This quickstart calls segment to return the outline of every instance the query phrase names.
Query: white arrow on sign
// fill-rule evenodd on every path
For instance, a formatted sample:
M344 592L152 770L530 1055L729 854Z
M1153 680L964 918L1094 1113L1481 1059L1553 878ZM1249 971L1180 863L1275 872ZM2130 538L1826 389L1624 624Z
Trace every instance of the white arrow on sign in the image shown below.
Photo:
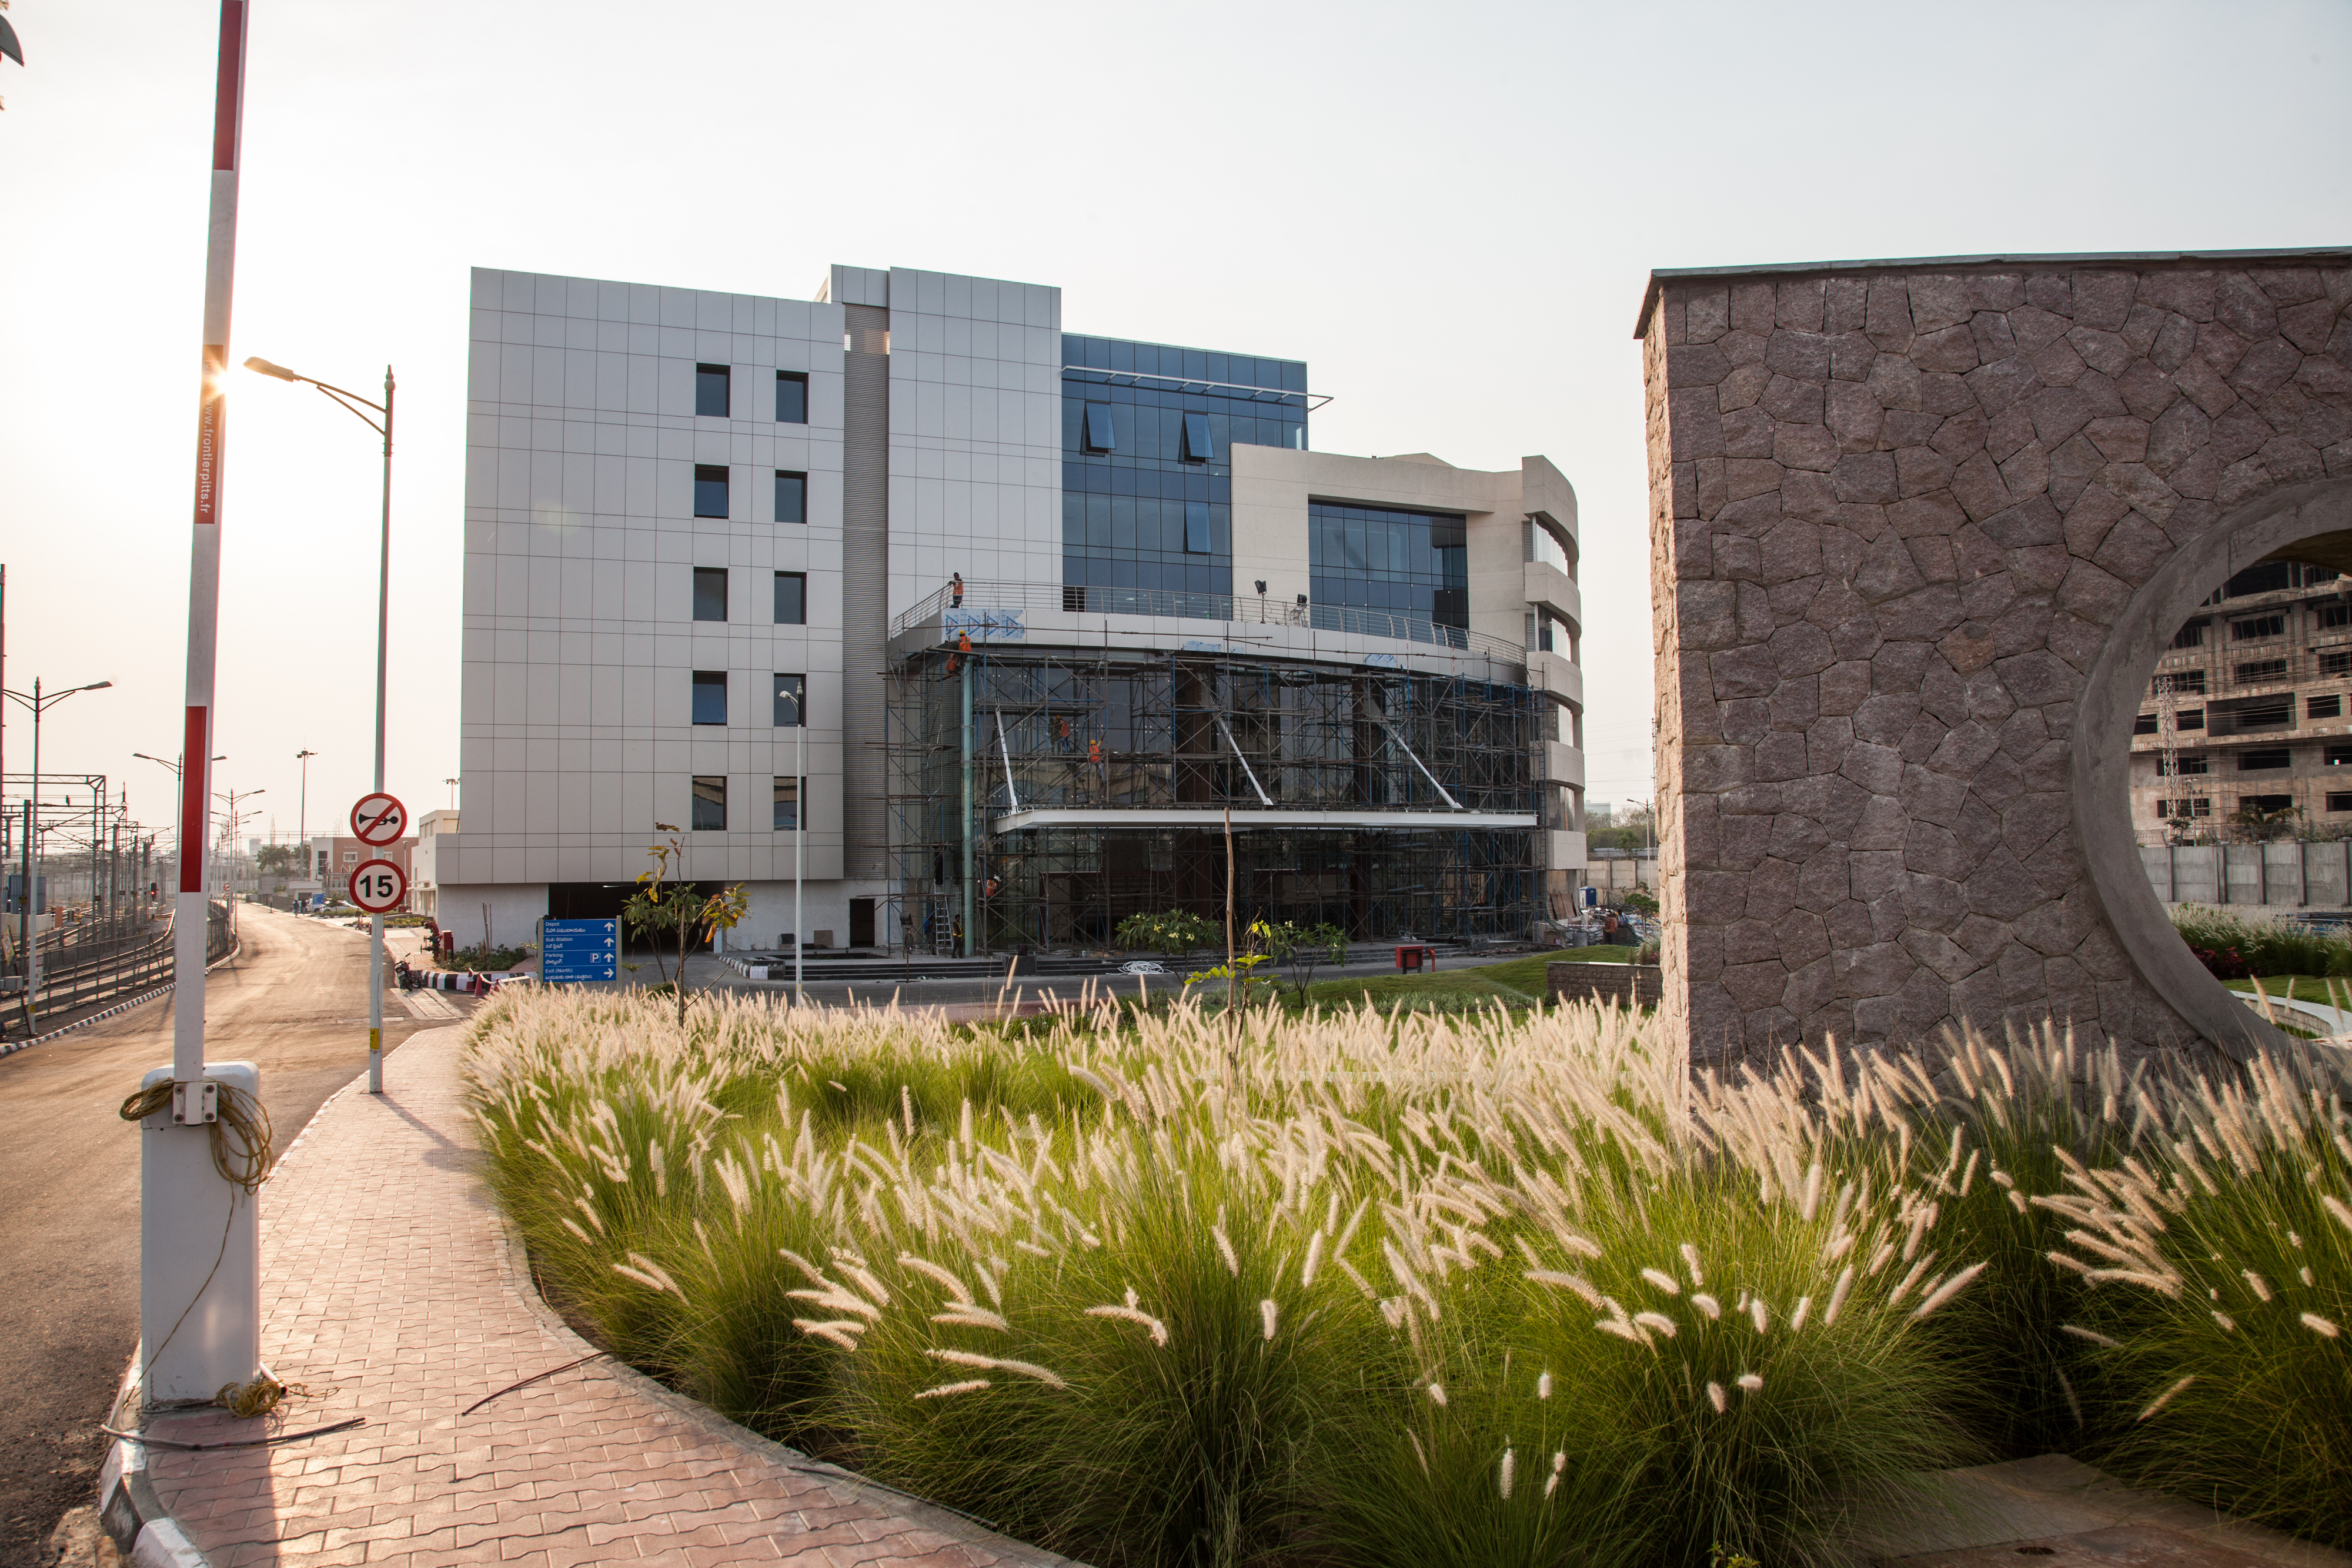
M351 873L349 886L351 900L362 910L372 915L383 914L397 908L405 898L407 888L405 873L395 862L373 859L361 864Z
M371 847L383 847L396 842L404 833L407 821L405 808L396 798L383 792L375 792L363 797L352 808L351 821L353 835Z

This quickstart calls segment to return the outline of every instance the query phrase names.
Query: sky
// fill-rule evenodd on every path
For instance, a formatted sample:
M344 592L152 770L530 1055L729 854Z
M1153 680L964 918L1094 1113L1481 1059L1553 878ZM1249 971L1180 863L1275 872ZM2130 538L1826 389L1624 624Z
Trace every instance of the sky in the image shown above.
M1916 5L937 5L382 3L254 0L232 348L362 392L398 371L388 781L416 812L448 804L456 769L467 268L482 266L806 298L834 263L912 267L1059 285L1067 329L1306 360L1319 393L1312 445L1365 455L1423 450L1475 468L1549 455L1580 495L1589 800L1626 801L1650 793L1653 706L1640 354L1631 331L1649 268L1860 257L2302 246L2352 242L2352 5L2344 0ZM16 0L28 67L0 66L0 533L8 688L114 683L60 703L43 723L43 770L106 774L169 840L170 775L131 754L175 755L181 706L216 8L202 0ZM259 793L250 832L321 831L367 789L372 763L379 454L374 435L312 390L239 373L233 383L226 465L215 787ZM28 768L30 725L8 704L5 768Z

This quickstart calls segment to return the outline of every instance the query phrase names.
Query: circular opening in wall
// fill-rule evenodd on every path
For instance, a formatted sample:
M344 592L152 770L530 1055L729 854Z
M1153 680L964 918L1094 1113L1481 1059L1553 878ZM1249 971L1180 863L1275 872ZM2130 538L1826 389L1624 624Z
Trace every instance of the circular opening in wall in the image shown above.
M2312 538L2233 571L2171 632L2131 723L2128 800L2134 836L2150 883L2189 955L2226 988L2240 992L2268 1021L2294 1035L2340 1035L2352 1024L2352 535Z
M2303 1037L2352 1034L2352 485L2338 480L2276 492L2188 540L2137 591L2114 624L2085 684L2074 734L2074 816L2095 891L2127 955L2173 1016L2142 1020L2135 1032L2158 1040L2188 1030L2235 1054Z

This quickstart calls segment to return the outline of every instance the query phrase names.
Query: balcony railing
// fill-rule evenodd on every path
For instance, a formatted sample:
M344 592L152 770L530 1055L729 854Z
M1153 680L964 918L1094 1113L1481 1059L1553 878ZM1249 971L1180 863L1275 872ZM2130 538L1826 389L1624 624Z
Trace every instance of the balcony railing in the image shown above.
M1285 625L1397 641L1478 653L1491 659L1525 664L1528 652L1517 643L1424 619L1353 607L1278 601L1265 597L1156 590L995 581L967 581L960 597L942 588L893 620L893 634L934 622L951 611L1041 611L1196 620L1234 623Z

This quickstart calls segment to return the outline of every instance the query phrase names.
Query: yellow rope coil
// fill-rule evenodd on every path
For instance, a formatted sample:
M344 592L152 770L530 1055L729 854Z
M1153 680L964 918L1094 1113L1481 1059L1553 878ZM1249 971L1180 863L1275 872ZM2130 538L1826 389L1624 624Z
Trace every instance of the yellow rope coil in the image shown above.
M252 1195L267 1178L274 1161L271 1124L268 1113L257 1098L232 1085L215 1082L218 1092L218 1119L209 1124L212 1161L223 1179ZM133 1093L122 1103L119 1113L124 1121L138 1122L170 1110L175 1083L165 1079ZM236 1133L238 1147L232 1152L226 1133Z

